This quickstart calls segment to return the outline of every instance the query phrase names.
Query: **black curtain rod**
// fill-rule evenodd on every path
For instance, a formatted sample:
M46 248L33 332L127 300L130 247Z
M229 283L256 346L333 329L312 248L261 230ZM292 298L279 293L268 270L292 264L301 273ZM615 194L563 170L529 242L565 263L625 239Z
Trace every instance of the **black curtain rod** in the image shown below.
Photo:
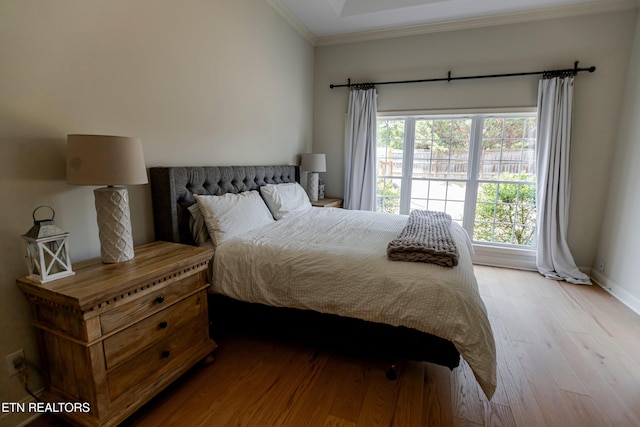
M451 71L448 72L448 76L443 78L438 78L414 80L362 83L351 83L351 79L348 79L348 84L331 84L330 89L341 87L364 86L370 86L396 84L431 82L462 80L479 79L517 76L538 75L558 75L571 74L575 75L579 72L587 71L591 73L595 71L597 67L593 66L586 68L578 68L578 60L574 64L574 68L540 71L513 73L471 76L451 77Z

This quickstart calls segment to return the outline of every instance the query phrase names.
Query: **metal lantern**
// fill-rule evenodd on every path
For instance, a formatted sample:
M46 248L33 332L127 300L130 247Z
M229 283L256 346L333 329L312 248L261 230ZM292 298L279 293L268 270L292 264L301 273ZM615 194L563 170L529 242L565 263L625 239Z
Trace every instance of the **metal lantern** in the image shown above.
M27 262L29 270L29 278L40 283L44 283L76 274L72 271L70 257L68 239L70 233L64 231L54 224L55 211L50 206L40 206L34 210L32 215L34 223L33 227L21 237L26 241L27 255ZM36 212L42 208L48 208L51 212L51 217L46 219L36 220Z

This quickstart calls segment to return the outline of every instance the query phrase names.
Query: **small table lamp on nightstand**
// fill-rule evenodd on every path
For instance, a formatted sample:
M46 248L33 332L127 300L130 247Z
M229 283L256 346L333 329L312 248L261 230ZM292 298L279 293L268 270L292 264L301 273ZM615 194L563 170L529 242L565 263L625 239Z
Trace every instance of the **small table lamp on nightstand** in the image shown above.
M117 263L127 261L134 258L134 253L127 188L123 185L145 184L148 182L141 143L140 139L127 137L98 135L77 135L68 135L67 144L67 183L75 185L106 186L94 190L102 257L103 263Z
M307 186L307 191L311 201L318 201L318 187L319 177L318 172L326 172L326 158L325 154L317 154L308 153L302 154L300 166L302 170L309 172Z

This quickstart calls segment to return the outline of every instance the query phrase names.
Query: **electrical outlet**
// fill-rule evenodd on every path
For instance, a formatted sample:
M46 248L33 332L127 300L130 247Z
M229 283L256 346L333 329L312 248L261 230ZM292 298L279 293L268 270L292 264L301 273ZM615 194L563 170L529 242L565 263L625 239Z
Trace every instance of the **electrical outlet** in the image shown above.
M6 360L9 377L16 375L21 371L16 368L16 361L22 359L23 366L26 368L26 361L24 351L25 350L21 349L7 356L6 355Z
M600 272L604 272L605 270L605 261L601 260L600 260L598 264L598 269Z

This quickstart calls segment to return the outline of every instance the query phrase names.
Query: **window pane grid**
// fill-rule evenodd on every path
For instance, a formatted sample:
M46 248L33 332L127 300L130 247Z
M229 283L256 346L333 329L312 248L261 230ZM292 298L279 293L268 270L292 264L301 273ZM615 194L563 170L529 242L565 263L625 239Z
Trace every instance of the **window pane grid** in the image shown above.
M445 178L458 177L466 180L468 172L471 118L457 118L429 119L421 118L416 120L416 132L414 148L414 160L413 177L422 177Z
M419 209L436 210L443 211L451 215L454 220L462 224L466 194L467 182L463 180L412 179L411 183L411 193L410 210Z
M483 181L478 188L478 200L476 208L477 213L474 230L474 240L482 241L507 243L517 245L526 245L530 246L534 243L535 221L536 217L535 194L535 182L505 181ZM478 216L484 220L478 220Z
M397 179L378 177L377 182L377 195L376 199L377 205L377 211L389 213L399 213L401 189L401 180Z
M534 244L535 216L535 117L491 117L484 120L482 148L473 236L474 240L490 242L532 246Z
M449 213L456 222L463 224L474 240L499 245L535 246L535 166L536 117L532 114L512 114L501 116L478 115L471 117L439 117L411 116L403 118L387 118L378 120L378 209L387 212L404 213L416 209L440 210ZM406 186L404 193L400 187L401 178ZM476 147L475 156L471 159L472 147ZM471 217L463 222L464 212ZM464 208L467 199L471 205Z
M387 119L385 120L378 120L377 125L377 148L376 152L377 168L377 175L380 177L390 177L394 176L398 177L402 176L403 170L403 155L404 143L405 123L403 119Z
M482 149L481 172L480 179L489 179L508 180L518 176L521 181L535 175L535 159L536 117L524 117L486 118L484 122Z
M467 117L444 117L436 119L426 118L415 118L415 141L413 149L413 166L411 170L411 193L409 210L420 209L437 210L449 213L455 221L462 223L466 188L466 184L468 180L471 119Z

